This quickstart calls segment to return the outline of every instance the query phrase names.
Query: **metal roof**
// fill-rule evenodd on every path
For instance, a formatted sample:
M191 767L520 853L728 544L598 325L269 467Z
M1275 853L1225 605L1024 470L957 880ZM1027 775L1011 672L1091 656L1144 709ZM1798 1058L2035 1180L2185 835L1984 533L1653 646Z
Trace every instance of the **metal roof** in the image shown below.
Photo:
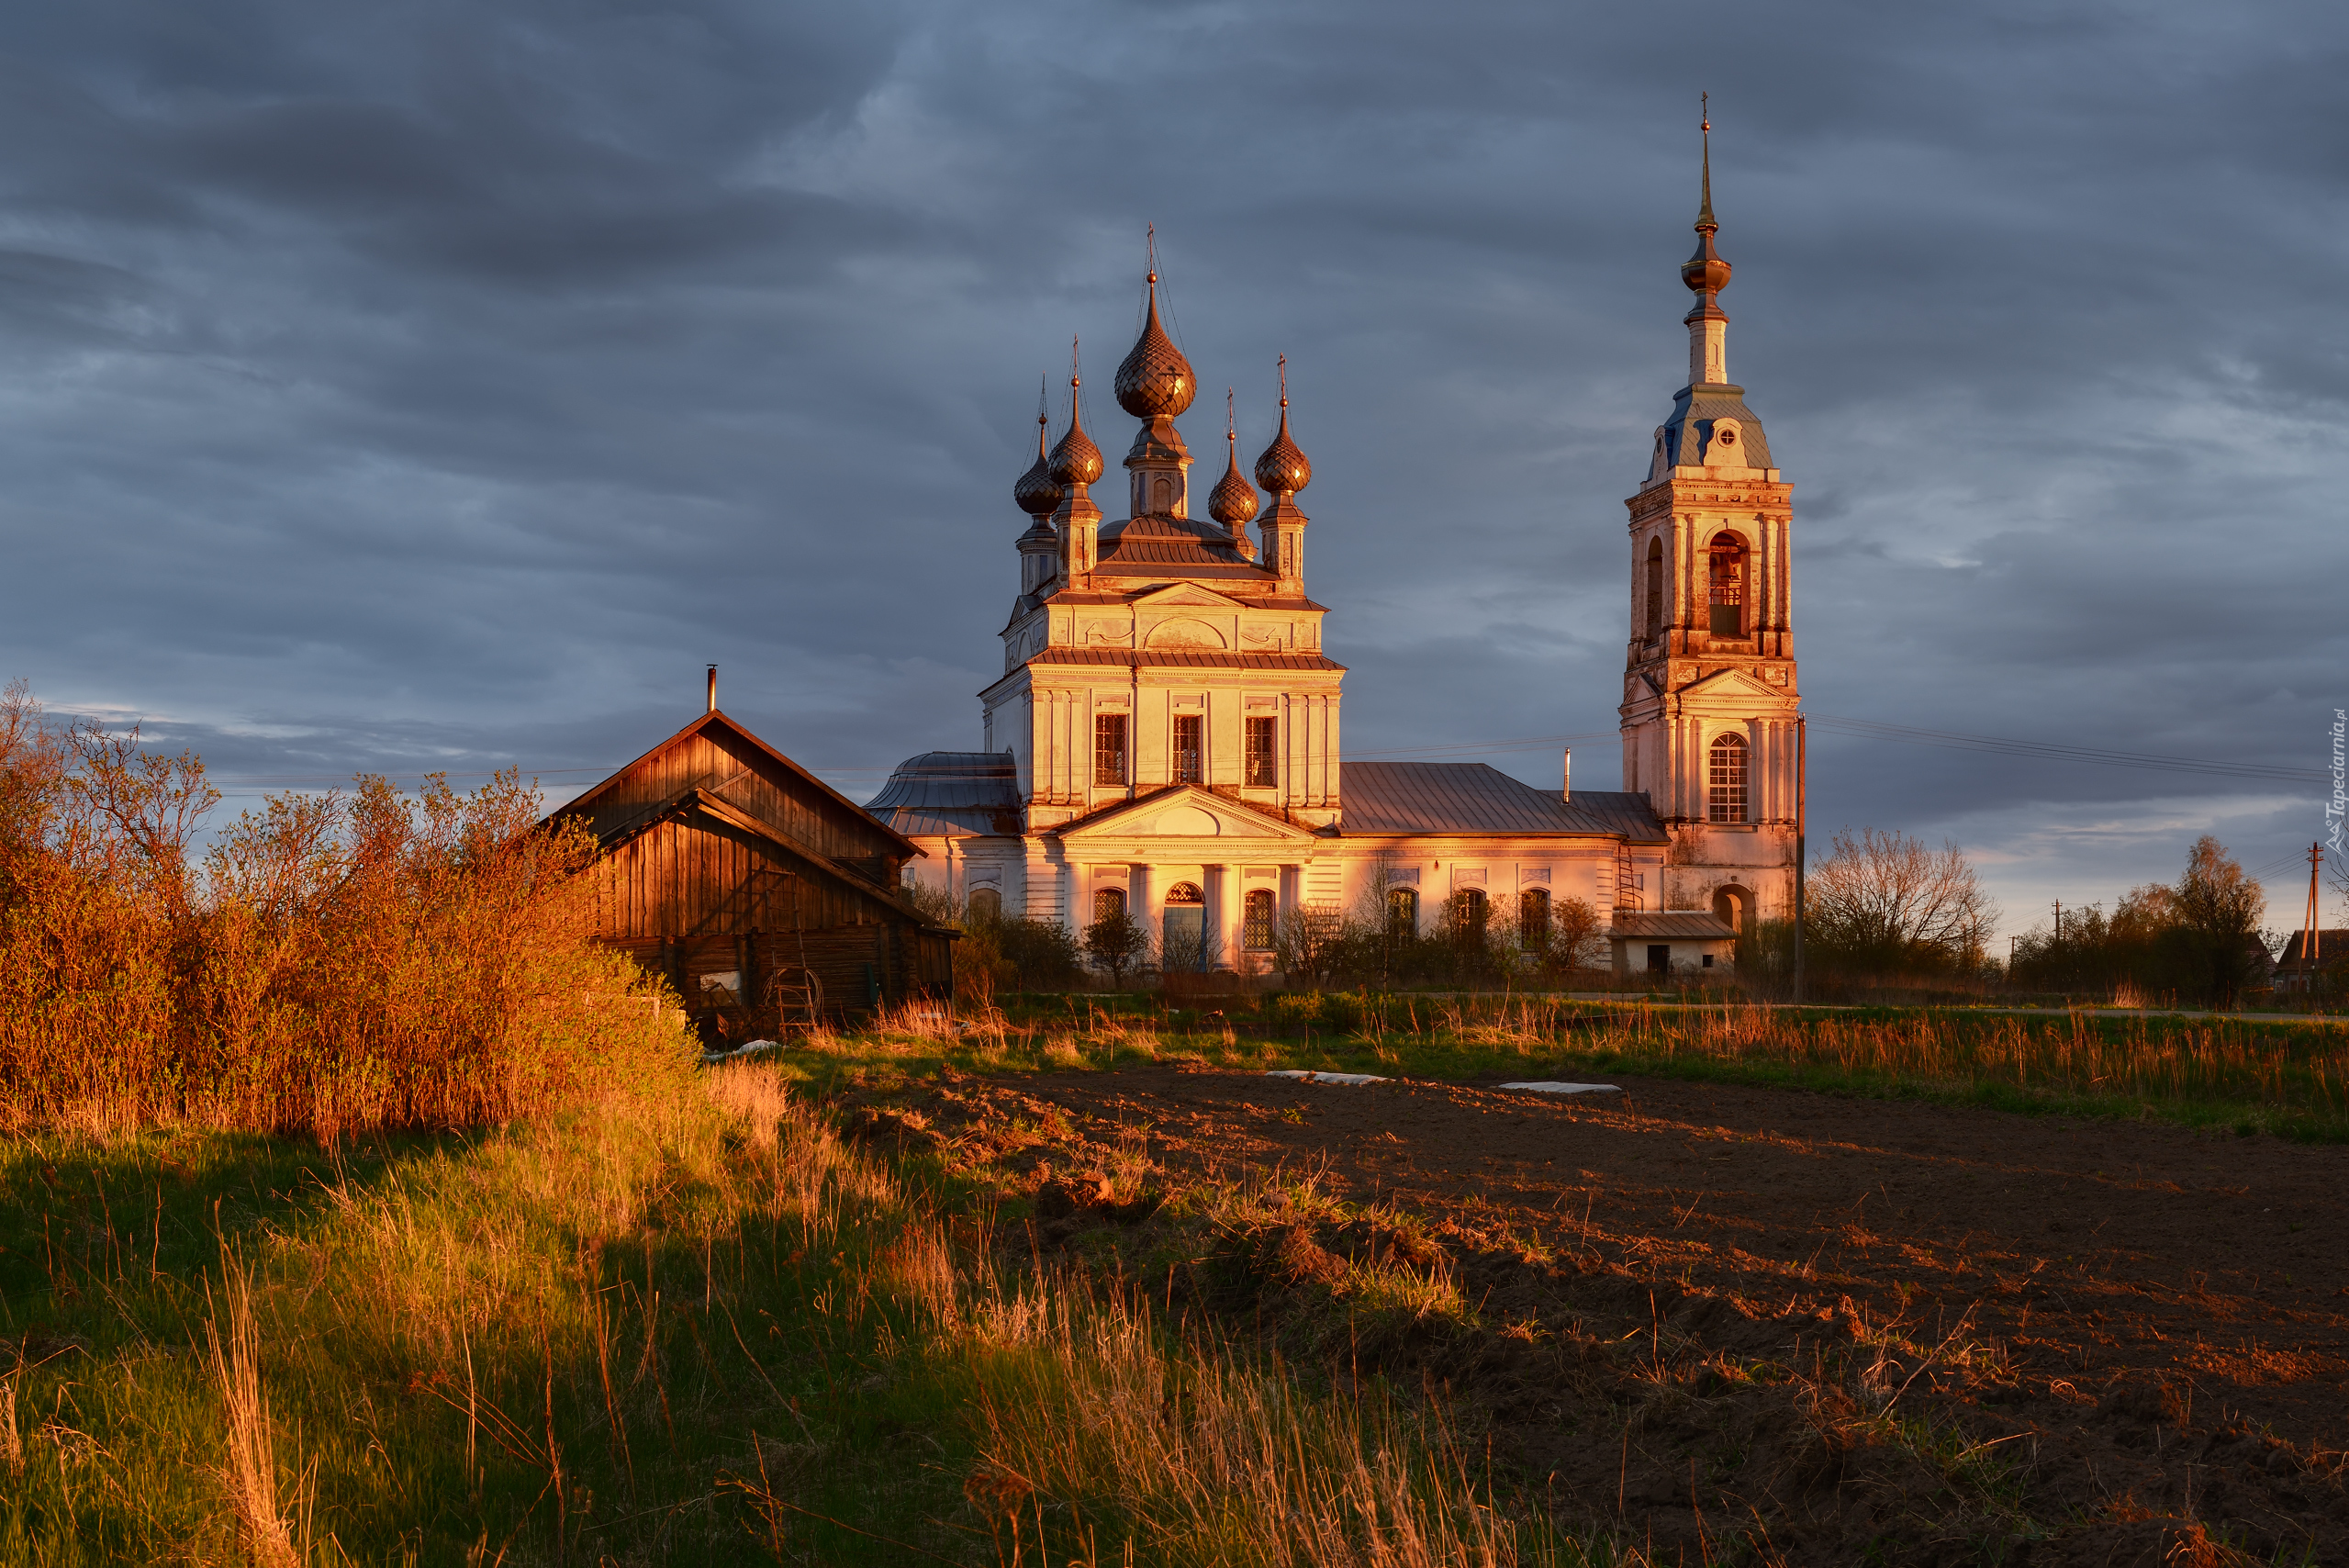
M866 805L867 812L904 836L941 836L955 834L1019 832L1017 819L1021 807L1012 754L933 751L900 762L880 791ZM999 820L1006 812L1012 816L1009 825Z
M1699 912L1668 912L1646 913L1617 911L1612 915L1611 939L1666 938L1726 940L1734 938L1737 931L1718 915Z
M1522 782L1483 763L1342 762L1343 831L1348 835L1381 834L1620 834L1637 842L1664 842L1667 835L1644 794L1576 790L1570 800Z
M1347 667L1319 654L1237 653L1210 649L1145 649L1048 647L1024 662L1031 665L1102 665L1141 667L1181 667L1342 671Z
M1226 530L1214 524L1160 516L1144 516L1114 523L1101 531L1095 573L1115 576L1153 575L1169 566L1190 568L1184 576L1250 577L1270 582L1275 575L1242 557Z
M1743 403L1741 386L1724 383L1683 387L1675 397L1673 411L1665 422L1668 465L1699 465L1704 462L1704 448L1710 441L1716 420L1736 420L1745 448L1744 455L1737 461L1761 470L1772 466L1767 442L1760 423ZM1687 440L1693 423L1696 440Z

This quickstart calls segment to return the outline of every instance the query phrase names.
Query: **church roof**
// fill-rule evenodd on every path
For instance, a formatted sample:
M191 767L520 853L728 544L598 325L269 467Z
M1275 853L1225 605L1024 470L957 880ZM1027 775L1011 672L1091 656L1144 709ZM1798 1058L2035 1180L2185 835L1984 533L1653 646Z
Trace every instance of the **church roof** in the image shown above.
M1721 383L1685 386L1676 394L1673 409L1664 425L1667 465L1699 465L1716 420L1735 420L1747 453L1739 461L1753 468L1773 467L1762 425L1742 402L1742 386ZM1683 442L1693 423L1696 440Z
M1054 647L1043 649L1025 662L1030 665L1080 665L1234 669L1344 672L1346 666L1318 653L1253 653L1196 648L1147 648L1139 651L1112 647Z
M1346 761L1340 764L1344 830L1348 836L1381 834L1620 834L1639 842L1663 842L1667 836L1645 794L1576 790L1570 800L1524 783L1485 764Z
M1012 754L933 751L902 761L865 809L892 830L906 836L1019 832L1017 815L1021 807Z
M1273 575L1240 555L1225 528L1198 521L1147 515L1105 526L1100 537L1096 576L1163 576L1173 567L1182 576L1270 580Z

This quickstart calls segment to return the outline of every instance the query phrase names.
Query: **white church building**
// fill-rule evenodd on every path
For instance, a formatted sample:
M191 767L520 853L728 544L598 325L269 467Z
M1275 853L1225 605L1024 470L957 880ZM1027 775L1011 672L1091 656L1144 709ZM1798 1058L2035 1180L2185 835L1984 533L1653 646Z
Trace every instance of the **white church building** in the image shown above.
M1326 653L1325 607L1307 595L1302 494L1313 469L1289 431L1285 374L1279 433L1245 476L1227 425L1227 465L1196 517L1190 454L1176 424L1197 392L1193 369L1160 327L1152 271L1146 326L1115 375L1115 401L1140 424L1126 455L1125 518L1107 522L1091 490L1105 469L1072 386L1068 428L1051 446L1040 414L1037 457L1013 492L1031 524L1018 538L1019 591L1002 632L1002 677L981 691L983 749L924 754L904 762L867 809L926 852L911 874L959 902L1083 927L1122 908L1161 936L1169 958L1246 971L1269 968L1281 916L1292 910L1353 911L1382 897L1391 918L1433 932L1449 904L1539 935L1554 902L1575 897L1608 913L1618 969L1726 964L1739 925L1792 913L1799 695L1790 632L1790 491L1726 365L1726 318L1717 299L1731 271L1715 250L1707 157L1695 254L1681 269L1689 290L1689 375L1655 441L1644 480L1628 501L1628 623L1620 790L1534 788L1483 764L1343 760L1342 666Z

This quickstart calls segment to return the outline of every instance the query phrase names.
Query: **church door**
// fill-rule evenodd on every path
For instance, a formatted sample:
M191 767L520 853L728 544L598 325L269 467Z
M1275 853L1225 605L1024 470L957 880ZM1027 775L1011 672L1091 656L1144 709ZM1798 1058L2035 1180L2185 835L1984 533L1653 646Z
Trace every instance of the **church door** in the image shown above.
M1209 969L1203 895L1195 884L1184 882L1169 889L1162 920L1161 967L1162 972L1203 972Z

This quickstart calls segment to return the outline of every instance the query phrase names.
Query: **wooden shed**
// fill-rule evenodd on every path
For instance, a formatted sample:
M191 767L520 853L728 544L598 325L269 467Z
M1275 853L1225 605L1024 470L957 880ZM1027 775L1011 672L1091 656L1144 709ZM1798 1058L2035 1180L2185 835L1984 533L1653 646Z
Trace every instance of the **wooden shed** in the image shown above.
M896 895L905 866L921 849L712 706L704 715L551 815L550 821L584 820L599 845L598 936L670 980L710 1036L735 1036L824 1018L837 1020L914 997L951 994L953 931L928 924Z

